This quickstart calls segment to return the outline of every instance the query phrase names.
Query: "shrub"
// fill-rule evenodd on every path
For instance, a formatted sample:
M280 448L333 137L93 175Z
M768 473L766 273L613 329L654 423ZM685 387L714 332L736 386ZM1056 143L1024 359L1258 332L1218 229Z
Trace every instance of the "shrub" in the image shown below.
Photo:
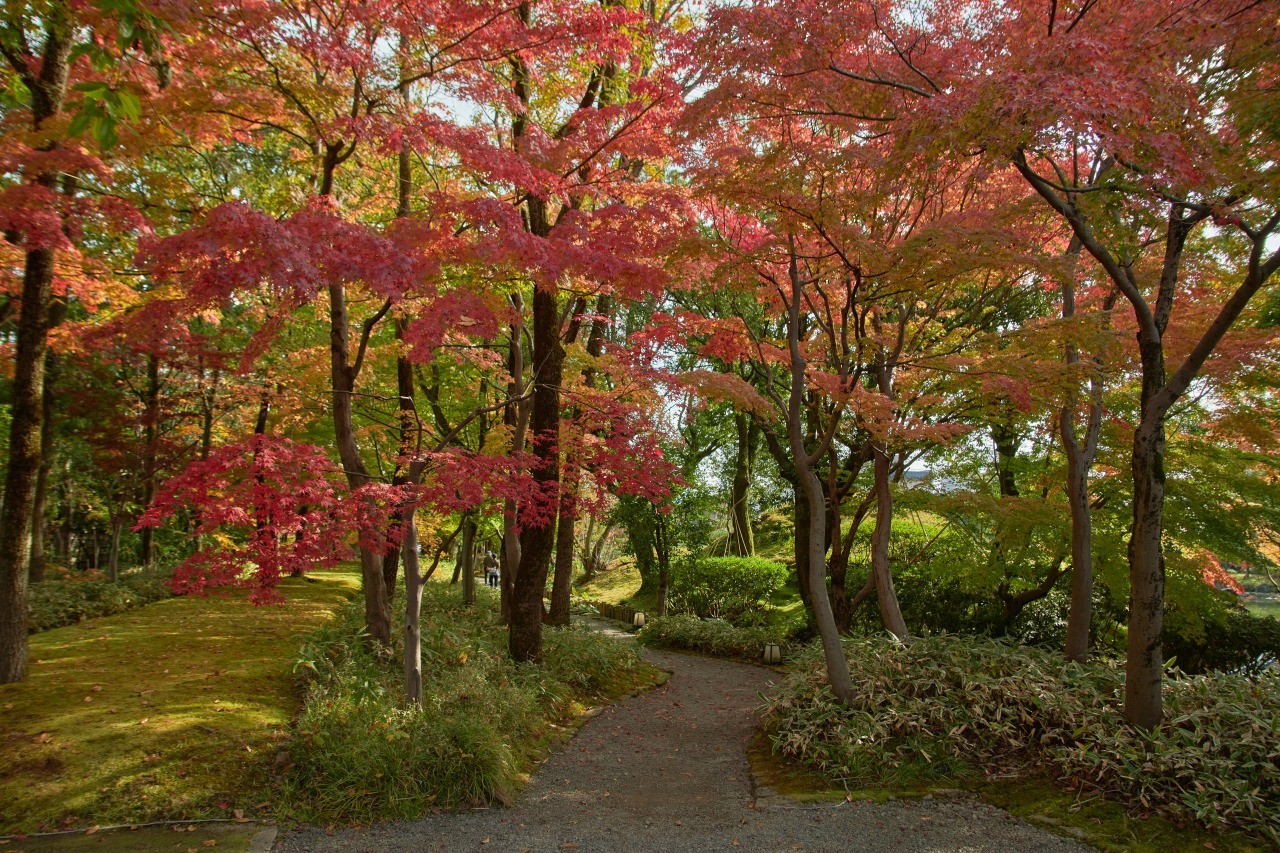
M1072 785L1178 820L1192 821L1211 829L1241 829L1280 844L1274 817L1280 810L1280 674L1268 673L1255 680L1223 673L1170 679L1165 690L1167 724L1151 734L1129 726L1119 713L1124 679L1122 664L1109 658L1086 666L1066 663L1054 652L992 640L939 636L919 638L908 647L880 640L858 640L846 645L860 688L853 707L840 707L826 686L820 652L815 648L804 651L799 668L771 695L765 717L775 749L809 763L834 778L855 783L876 783L910 771L953 774L972 764L987 770L1016 762L1043 767Z
M785 643L784 632L777 628L755 627L736 627L721 621L700 619L689 615L671 615L650 619L640 634L641 641L652 646L687 650L715 656L735 658L752 662L761 662L764 644L771 642Z
M48 580L32 584L28 590L28 631L34 633L77 623L84 619L111 615L173 596L167 582L171 573L165 569L125 574L118 583L99 580Z
M613 682L637 673L640 661L634 648L580 627L544 630L544 664L516 666L506 654L506 633L498 614L496 597L481 592L474 608L462 608L456 588L441 584L426 584L422 613L424 700L422 708L406 708L402 695L401 653L372 654L362 641L362 607L354 603L338 622L306 638L295 667L306 685L304 707L297 722L281 794L281 812L296 820L315 822L355 822L416 817L432 806L455 807L511 800L539 737L551 721L564 715L574 701L600 693Z
M1272 617L1256 615L1236 606L1221 613L1206 616L1203 621L1203 633L1199 635L1167 630L1163 639L1165 657L1174 657L1179 668L1187 672L1199 674L1212 670L1237 671L1249 675L1257 675L1280 660L1280 621Z
M694 559L678 561L672 568L670 580L670 594L672 603L676 608L689 611L701 617L718 617L733 620L750 610L767 607L768 600L786 581L788 574L785 565L760 558L746 557L702 557Z

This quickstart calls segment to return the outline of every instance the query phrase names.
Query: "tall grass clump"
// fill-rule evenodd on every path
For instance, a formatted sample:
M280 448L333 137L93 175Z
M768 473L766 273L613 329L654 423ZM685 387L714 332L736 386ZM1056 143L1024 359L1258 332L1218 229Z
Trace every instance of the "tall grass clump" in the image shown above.
M1209 829L1241 831L1280 845L1280 675L1273 671L1254 678L1223 673L1170 678L1165 687L1166 723L1153 733L1129 726L1120 713L1124 679L1122 662L1104 659L1084 666L1066 663L1053 651L989 639L941 635L921 638L906 646L874 638L845 644L859 692L852 707L840 707L827 687L819 651L806 648L796 669L769 698L765 720L775 749L846 783L861 785L900 781L905 777L943 777L1013 766L1040 767L1073 788L1130 804L1138 813L1154 813Z
M456 587L428 583L422 609L424 703L421 708L408 707L403 698L400 649L385 653L370 652L361 635L362 608L354 604L338 622L310 636L304 643L295 668L306 684L304 707L297 721L282 782L281 814L300 821L357 823L415 817L432 807L456 808L496 801L509 801L553 722L571 713L575 704L608 692L615 684L637 680L640 662L634 648L580 628L547 629L544 635L545 663L516 666L506 654L507 635L499 617L496 597L481 593L474 608L462 607Z

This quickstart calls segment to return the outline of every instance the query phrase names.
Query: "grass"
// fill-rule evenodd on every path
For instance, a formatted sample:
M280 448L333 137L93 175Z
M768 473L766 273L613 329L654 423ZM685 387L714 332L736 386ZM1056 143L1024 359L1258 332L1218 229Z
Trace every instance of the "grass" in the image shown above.
M301 634L329 621L358 588L358 577L344 573L321 573L310 578L283 581L284 606L252 607L241 593L204 598L178 597L127 612L33 635L29 680L0 688L4 725L0 741L0 834L157 820L232 816L237 810L251 816L267 811L271 765L286 738L300 699L290 671Z
M310 681L305 708L298 718L280 793L278 815L289 821L327 824L415 818L431 808L463 808L512 800L550 748L600 704L660 682L665 674L640 661L633 646L578 626L543 630L544 661L517 665L507 655L507 635L494 589L478 588L474 607L463 607L459 588L432 582L424 588L422 617L424 700L422 708L406 707L399 653L371 655L357 637L362 622L359 608L350 606L339 620L312 634L299 656Z

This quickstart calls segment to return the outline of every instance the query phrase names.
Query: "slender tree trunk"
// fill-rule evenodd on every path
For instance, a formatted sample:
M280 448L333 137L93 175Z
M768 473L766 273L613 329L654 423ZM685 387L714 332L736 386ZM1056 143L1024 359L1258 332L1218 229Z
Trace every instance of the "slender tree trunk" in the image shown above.
M336 444L350 489L357 489L370 480L356 441L352 411L356 372L349 358L349 324L344 287L340 284L330 285L330 341L332 394L331 401ZM390 645L391 622L380 555L365 547L359 547L366 627L371 642L384 646Z
M577 468L572 468L567 473L563 493L561 497L556 536L555 563L550 611L546 622L551 625L564 626L570 624L570 604L575 540L576 514L575 497L579 484Z
M149 507L154 495L157 468L160 384L159 379L159 358L153 354L148 354L146 363L147 383L144 399L144 439L141 504L144 511ZM153 562L154 527L148 526L139 530L139 563L145 568L150 568Z
M421 706L423 699L423 683L421 653L421 628L420 624L422 585L418 556L418 541L413 508L404 512L403 522L404 530L402 545L404 568L405 608L404 631L404 666L406 699L411 705Z
M202 390L201 401L201 435L199 455L200 462L207 461L211 452L215 411L215 400L220 377L220 369L215 367L212 372L211 387L207 390ZM202 534L196 534L194 548L198 552L203 550L204 544L204 538ZM193 522L197 529L200 523L199 508L194 510ZM203 369L201 375L203 379Z
M755 552L753 532L749 504L749 493L752 477L755 451L754 445L758 439L758 431L753 418L743 413L735 413L734 417L737 436L737 447L731 489L731 535L729 549L731 553L740 556L753 556Z
M508 370L509 374L508 397L511 401L504 409L504 423L512 432L511 448L513 453L524 452L526 419L524 413L525 407L520 400L524 393L524 354L522 340L523 325L519 318L523 309L523 299L518 293L511 296L516 320L510 327L508 353ZM514 584L520 563L522 550L518 525L519 506L512 498L504 501L502 552L500 562L500 592L501 614L505 623L510 624Z
M655 554L658 565L658 587L656 603L656 608L658 616L665 616L667 611L669 587L670 551L667 535L667 526L665 517L655 512L656 517L655 528Z
M889 547L893 514L893 504L890 480L891 468L889 457L883 447L875 447L874 452L874 474L876 497L876 519L871 542L872 573L883 625L896 639L906 642L910 637L895 591L889 559Z
M122 505L117 507L116 513L111 520L112 532L108 558L108 578L113 584L119 580L119 558L121 537L124 525L124 509Z
M475 603L475 561L477 522L474 517L468 516L464 523L462 538L459 555L459 568L461 575L463 598L464 605L472 607Z
M397 358L397 374L398 406L400 421L399 454L392 482L398 486L408 484L411 464L408 460L416 450L417 424L415 402L416 391L413 376L412 363L403 354ZM384 591L389 607L394 597L402 546L392 546L382 557ZM402 341L407 322L400 318L395 325L397 339ZM391 522L394 527L401 522L394 517ZM402 157L402 171L406 167Z
M47 349L45 355L45 392L42 397L43 421L41 427L41 463L39 469L33 508L31 551L29 574L30 583L43 581L47 561L45 545L50 473L53 465L54 445L54 418L52 389L56 381L58 355L51 349ZM51 319L51 326L56 325L56 321Z
M533 359L537 375L533 393L530 422L538 465L534 473L534 480L545 500L558 496L560 479L559 450L560 391L564 353L560 338L559 304L554 286L535 287L533 302ZM522 529L520 562L513 587L510 638L510 653L517 663L541 659L541 634L544 611L543 600L548 570L555 543L555 520L553 513L543 521L530 523Z
M1084 662L1088 655L1092 609L1093 577L1091 511L1089 501L1089 464L1076 439L1073 413L1065 406L1061 414L1060 425L1065 454L1067 459L1067 494L1071 517L1071 547L1072 559L1071 596L1066 635L1065 656L1069 661Z
M1142 416L1134 436L1131 465L1134 489L1133 504L1133 524L1128 550L1130 570L1130 588L1125 700L1125 713L1130 722L1147 729L1157 728L1162 718L1162 699L1161 690L1164 664L1162 645L1165 575L1162 541L1164 488L1165 412L1150 403L1150 399L1164 384L1163 355L1160 344L1140 341L1143 369Z
M804 434L803 407L806 390L806 361L800 348L800 325L801 283L794 253L790 263L791 292L789 301L787 329L790 360L790 391L787 403L787 425L789 442L797 481L803 490L808 509L809 527L807 535L808 576L814 617L822 644L830 687L840 703L849 704L855 696L849 670L831 607L826 585L827 515L822 485L814 467L821 452L812 455L805 445Z
M809 503L802 486L797 482L793 484L793 543L794 565L800 596L806 610L812 613L814 608L811 586L808 538L811 524Z

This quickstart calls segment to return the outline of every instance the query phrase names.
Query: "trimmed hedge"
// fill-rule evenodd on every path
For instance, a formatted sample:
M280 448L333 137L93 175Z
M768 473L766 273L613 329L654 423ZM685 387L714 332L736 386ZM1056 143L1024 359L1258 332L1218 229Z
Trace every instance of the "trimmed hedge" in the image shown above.
M691 612L700 617L718 617L733 621L748 611L767 607L769 598L787 581L788 572L783 564L756 557L701 557L695 559L678 561L672 568L670 580L671 603L677 609Z

